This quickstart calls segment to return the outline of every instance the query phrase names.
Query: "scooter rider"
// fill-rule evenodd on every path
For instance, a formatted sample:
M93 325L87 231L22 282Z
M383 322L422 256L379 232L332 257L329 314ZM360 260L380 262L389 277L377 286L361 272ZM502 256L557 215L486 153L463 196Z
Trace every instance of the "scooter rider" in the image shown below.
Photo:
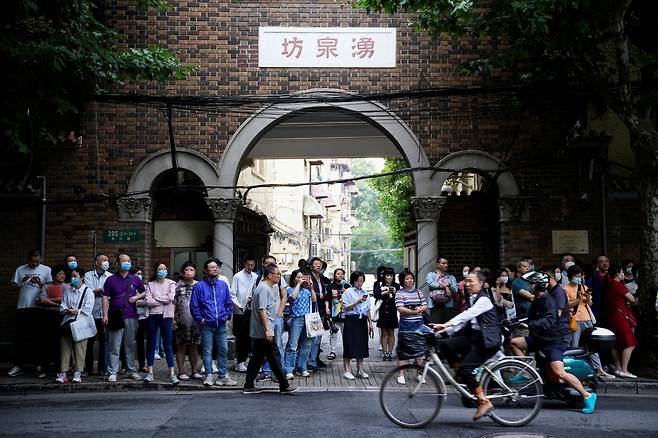
M527 326L530 330L530 335L525 337L519 337L511 339L511 346L515 355L520 356L525 355L525 351L541 351L549 364L550 372L556 377L580 393L584 400L584 407L581 412L589 414L594 411L597 397L595 393L590 393L586 391L579 380L564 369L563 354L567 347L564 341L560 322L558 318L558 306L555 300L547 290L549 282L549 276L541 272L529 272L522 277L533 287L535 298L529 310Z
M474 370L496 354L500 348L502 337L502 331L494 304L484 288L486 279L485 275L479 272L473 272L464 279L465 289L469 295L468 308L461 313L445 323L432 325L435 331L451 334L464 327L470 331L470 336L457 336L451 337L441 344L441 352L453 368L459 363L458 354L462 356L462 361L458 371L459 375L468 388L477 398L477 409L474 418L475 422L494 408L493 403L484 397L483 389L478 384Z

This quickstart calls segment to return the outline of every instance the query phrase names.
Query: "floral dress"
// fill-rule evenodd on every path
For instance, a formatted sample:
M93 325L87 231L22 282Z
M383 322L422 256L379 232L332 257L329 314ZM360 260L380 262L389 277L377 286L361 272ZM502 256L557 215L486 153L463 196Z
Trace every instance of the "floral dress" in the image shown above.
M194 321L190 312L190 302L193 288L196 283L188 284L181 280L177 284L174 302L175 308L174 317L177 327L175 331L176 341L178 345L187 344L200 344L200 335L198 327Z

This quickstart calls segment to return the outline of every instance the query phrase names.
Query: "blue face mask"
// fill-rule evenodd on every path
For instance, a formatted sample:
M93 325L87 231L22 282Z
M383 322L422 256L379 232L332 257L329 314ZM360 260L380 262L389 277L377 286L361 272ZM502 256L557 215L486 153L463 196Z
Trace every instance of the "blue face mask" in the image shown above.
M77 277L72 277L71 280L71 285L74 286L78 286L80 283L80 279Z
M67 264L69 268L70 269L74 269L78 267L77 261L69 261Z
M167 277L168 272L166 270L164 271L161 270L157 272L157 276L162 279Z
M131 269L132 265L130 261L125 261L120 263L120 266L123 271L128 271Z
M583 278L581 277L573 277L572 280L573 283L578 285L582 284L583 280Z

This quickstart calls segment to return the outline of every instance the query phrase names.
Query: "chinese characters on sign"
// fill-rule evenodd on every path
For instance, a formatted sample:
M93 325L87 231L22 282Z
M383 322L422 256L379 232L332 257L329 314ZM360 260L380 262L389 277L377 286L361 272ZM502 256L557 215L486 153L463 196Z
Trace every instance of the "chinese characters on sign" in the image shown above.
M139 230L131 229L126 230L104 230L103 235L103 239L104 243L127 242L135 242L140 240L140 235Z
M392 28L305 28L283 27L260 27L259 32L259 67L347 67L380 68L395 67L396 61L396 30Z

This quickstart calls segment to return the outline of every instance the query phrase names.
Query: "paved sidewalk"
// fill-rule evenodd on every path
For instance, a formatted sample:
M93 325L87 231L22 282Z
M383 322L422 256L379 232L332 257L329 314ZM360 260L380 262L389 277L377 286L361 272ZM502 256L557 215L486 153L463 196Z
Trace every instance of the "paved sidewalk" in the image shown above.
M117 383L108 383L99 375L85 377L82 384L56 384L54 374L49 374L44 378L38 378L32 374L27 373L17 377L10 377L6 374L11 364L0 364L0 393L16 393L49 391L73 392L151 390L206 391L238 390L242 388L246 375L233 370L234 365L229 363L229 375L239 383L234 387L204 387L201 380L192 380L175 385L169 384L166 362L163 358L156 361L155 374L156 381L150 384L129 379L127 374L118 376ZM381 361L381 354L378 350L379 341L377 335L370 342L370 357L365 360L365 370L370 379L347 380L343 377L342 348L339 335L337 359L330 361L326 359L329 348L329 337L327 333L323 338L322 347L324 351L321 357L327 364L325 371L314 373L308 378L296 377L292 383L306 391L354 391L377 390L386 374L397 366L397 361L387 362ZM658 394L658 380L640 378L636 380L621 379L611 382L600 382L599 393ZM277 384L268 381L255 384L258 387L277 389ZM356 373L356 362L352 361L352 370ZM185 365L189 367L187 360Z

